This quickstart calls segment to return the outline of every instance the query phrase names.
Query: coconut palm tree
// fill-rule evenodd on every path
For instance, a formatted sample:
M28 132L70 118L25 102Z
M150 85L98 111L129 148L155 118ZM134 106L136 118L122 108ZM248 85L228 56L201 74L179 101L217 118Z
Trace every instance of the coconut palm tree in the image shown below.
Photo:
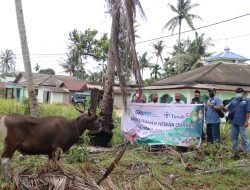
M142 79L143 77L143 73L146 67L147 68L151 67L150 59L152 58L150 56L148 59L147 55L148 57L148 52L144 52L142 56L139 56L139 60L141 72Z
M37 73L40 69L40 66L37 62L36 65L34 68L34 69Z
M183 55L182 57L185 59L186 59L187 65L185 69L184 67L185 71L186 71L202 66L202 58L210 56L212 54L207 52L208 47L213 46L215 45L211 43L212 39L210 38L205 39L204 36L204 34L201 34L200 37L196 31L195 35L195 39L192 41L190 43L186 51Z
M94 72L88 71L89 74L88 75L87 80L90 82L102 82L102 72Z
M178 0L177 3L177 7L171 4L168 4L171 10L175 13L176 13L176 16L172 18L165 24L163 28L167 28L173 32L177 26L177 25L179 26L178 37L178 47L180 47L180 42L181 42L180 38L181 34L182 20L184 19L187 23L190 28L194 29L193 19L201 19L201 17L197 15L191 14L190 13L191 10L195 7L199 6L199 3L191 4L191 0ZM177 61L178 73L180 73L181 66L179 62L178 64L178 58ZM178 54L177 55L178 57Z
M32 76L31 62L30 59L28 44L27 39L25 26L23 13L22 2L21 0L15 0L16 14L18 27L21 44L23 59L25 71L26 78L27 84L28 93L30 106L30 111L31 115L35 116L39 116L38 105L36 94L33 83Z
M65 72L70 73L70 76L75 76L75 72L80 68L81 68L82 65L82 68L84 63L82 61L80 53L76 49L72 49L69 54L68 52L66 55L67 55L67 59L65 59L63 63L60 64L63 68Z
M157 79L161 77L161 75L160 70L163 69L159 66L161 65L155 64L152 68L152 72L150 73L151 77L152 78Z
M12 50L8 49L5 49L7 50L1 52L0 57L0 61L1 65L0 66L2 74L9 72L11 72L15 71L15 57L16 59L15 55Z
M107 0L108 5L112 20L111 28L110 43L108 57L108 61L106 74L105 78L103 99L101 106L100 118L99 120L103 127L103 131L95 137L102 139L102 146L105 146L112 136L112 130L114 126L112 117L113 107L113 92L114 76L116 72L119 79L119 83L121 88L121 92L123 97L123 103L126 110L127 103L127 98L126 85L128 81L128 77L130 73L129 68L129 64L132 63L132 70L138 85L140 86L142 83L140 71L140 66L137 57L135 46L134 23L137 8L138 7L143 17L145 15L141 6L139 0Z
M164 58L163 69L164 73L161 75L164 77L169 77L176 74L176 71L174 67L174 61L170 59L172 58L168 57L166 58Z
M160 58L163 64L163 62L162 53L165 46L163 40L159 40L161 41L157 41L157 42L152 44L153 48L154 48L157 59L156 64L158 64L158 59Z

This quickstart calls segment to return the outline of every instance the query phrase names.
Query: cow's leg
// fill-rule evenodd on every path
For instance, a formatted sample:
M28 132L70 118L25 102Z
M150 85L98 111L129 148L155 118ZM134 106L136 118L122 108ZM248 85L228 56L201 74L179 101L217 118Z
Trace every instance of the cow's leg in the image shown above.
M1 165L3 174L5 181L6 181L10 182L12 175L12 170L10 164L10 160L12 157L15 151L15 149L10 146L9 146L5 144L4 150L2 155L1 158Z
M63 150L60 148L55 148L53 151L51 157L52 155L52 159L54 162L58 162L59 161L62 154L63 154Z
M61 148L54 148L52 152L49 156L49 161L48 165L50 168L57 169L59 166L59 162L61 155L63 152Z

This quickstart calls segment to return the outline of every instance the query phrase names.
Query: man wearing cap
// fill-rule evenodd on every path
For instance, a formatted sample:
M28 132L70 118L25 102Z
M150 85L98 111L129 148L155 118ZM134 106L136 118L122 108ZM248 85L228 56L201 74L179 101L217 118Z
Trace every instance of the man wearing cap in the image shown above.
M214 143L220 143L220 117L217 111L220 111L222 102L220 98L217 96L216 95L216 89L214 88L212 88L208 90L210 98L209 99L206 106L206 116L207 132L206 130L207 136L207 142Z
M246 153L250 152L249 151L249 141L247 136L247 132L246 128L250 125L249 123L250 115L250 101L246 98L244 96L244 89L239 87L235 91L235 98L233 98L229 104L225 107L224 105L223 109L226 111L229 111L231 116L230 115L231 125L231 140L233 147L232 146L233 150L237 154L239 150L238 138L239 134L241 135L242 139L242 143L243 151Z

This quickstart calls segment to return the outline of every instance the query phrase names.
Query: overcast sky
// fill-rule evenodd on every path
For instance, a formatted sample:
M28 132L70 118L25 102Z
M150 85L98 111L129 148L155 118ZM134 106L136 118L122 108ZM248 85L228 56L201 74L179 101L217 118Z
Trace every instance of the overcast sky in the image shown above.
M83 31L88 28L97 29L99 33L110 32L110 18L106 13L106 5L105 0L22 0L29 48L31 56L32 70L38 62L42 69L49 68L53 68L57 74L64 74L60 65L67 51L68 35L74 28ZM250 58L250 15L234 20L199 30L196 31L199 33L205 33L205 38L211 37L215 46L210 48L209 51L218 53L223 51L225 46L229 46L231 51L246 57ZM194 24L196 28L250 13L250 0L192 0L192 3L197 3L201 4L190 12L196 14L202 17L203 21L194 20ZM137 34L141 37L136 42L140 42L164 36L171 35L170 31L162 29L165 23L174 16L168 6L168 2L176 6L176 0L140 0L148 19L143 20L138 17L139 26ZM0 21L1 25L0 34L0 50L9 49L13 50L17 57L17 67L18 71L24 71L23 67L20 42L19 37L16 19L14 0L0 0ZM167 57L178 36L172 36L162 39L166 45L164 52L164 57ZM155 41L137 44L137 51L141 54L146 51L153 55L153 49L151 44ZM190 32L182 35L183 39L189 38L194 39L194 32ZM92 68L97 64L91 61L87 65L88 70ZM189 30L184 21L182 31Z

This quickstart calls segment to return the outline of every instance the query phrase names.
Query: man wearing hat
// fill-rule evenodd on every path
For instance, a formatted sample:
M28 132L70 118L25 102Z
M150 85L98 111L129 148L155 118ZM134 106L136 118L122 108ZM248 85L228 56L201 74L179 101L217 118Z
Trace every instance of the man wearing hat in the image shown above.
M247 131L246 129L250 124L249 125L250 119L250 101L246 98L244 96L244 89L239 87L235 91L235 98L233 98L229 104L225 107L224 105L223 109L226 111L229 111L229 115L231 123L231 140L233 147L232 146L233 150L237 154L239 150L239 145L238 140L239 134L241 135L242 139L242 147L244 152L247 153L249 152L249 141L247 135Z
M218 142L216 143L220 143L220 117L217 111L221 111L221 106L222 102L220 98L217 96L216 95L216 89L214 88L210 88L212 89L208 89L209 95L210 97L207 103L206 110L206 117L207 131L206 129L207 137L207 142L213 143Z

